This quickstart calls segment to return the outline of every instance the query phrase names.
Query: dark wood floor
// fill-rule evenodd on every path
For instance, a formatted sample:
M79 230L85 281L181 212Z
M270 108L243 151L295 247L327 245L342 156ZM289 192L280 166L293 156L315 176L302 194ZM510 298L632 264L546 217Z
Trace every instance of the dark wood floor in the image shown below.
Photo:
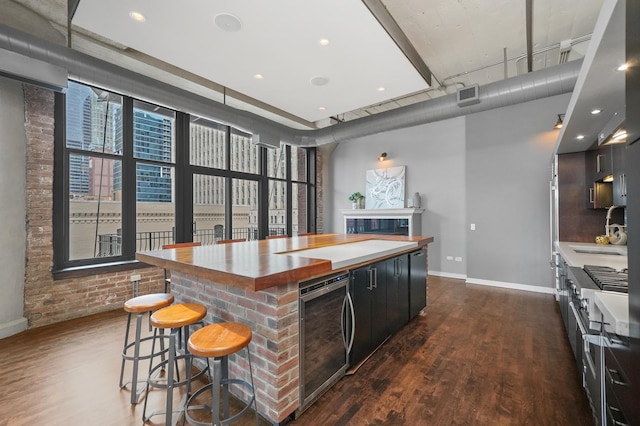
M464 285L463 281L430 277L429 304L425 315L414 319L383 345L354 375L345 377L291 424L302 425L592 425L588 403L580 386L578 374L553 296L473 285ZM120 365L120 353L126 316L116 311L31 330L0 341L0 425L141 425L142 404L130 406L128 389L120 390L117 385ZM150 403L156 407L161 403L161 391L151 393ZM246 416L240 424L255 424L253 416ZM147 424L161 424L161 418L157 417Z

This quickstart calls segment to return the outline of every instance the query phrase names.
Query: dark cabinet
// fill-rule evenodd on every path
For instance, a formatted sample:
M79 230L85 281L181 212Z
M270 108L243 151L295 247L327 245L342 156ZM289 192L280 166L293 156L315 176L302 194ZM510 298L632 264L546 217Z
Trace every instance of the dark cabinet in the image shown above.
M587 151L585 157L585 172L587 187L587 208L609 208L613 203L613 184L610 178L613 172L613 162L611 146L604 146Z
M362 361L388 337L386 315L386 286L387 260L351 271L350 291L353 301L355 322L354 327L353 345L350 355L350 365L356 365Z
M391 335L409 321L409 255L407 254L386 261L386 282L387 304L386 312L388 333Z
M409 320L419 314L421 310L425 308L427 303L427 254L425 249L420 250L409 254L409 266L410 270L409 277Z
M613 190L613 205L620 206L626 206L627 188L627 176L625 172L626 168L626 144L617 144L612 146L612 155L613 161L612 168L613 180L612 184Z

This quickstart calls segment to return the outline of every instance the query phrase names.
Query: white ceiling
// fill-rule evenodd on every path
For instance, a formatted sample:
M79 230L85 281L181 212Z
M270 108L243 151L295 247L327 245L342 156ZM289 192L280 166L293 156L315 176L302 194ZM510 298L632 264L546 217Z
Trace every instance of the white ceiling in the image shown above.
M72 45L76 48L153 76L159 64L180 75L181 86L234 106L249 110L288 125L322 127L455 92L457 88L473 84L481 85L527 72L526 0L381 0L384 5L433 74L432 87L428 87L393 41L375 19L361 0L281 0L275 1L245 0L241 2L228 0L179 2L164 0L80 0L73 22ZM584 57L604 0L534 0L532 24L533 70ZM214 24L214 18L218 13L232 13L242 22L242 30L226 33ZM145 23L134 22L128 15L134 9L146 15ZM328 84L321 86L310 85L311 78L328 77ZM568 47L566 57L560 55L560 43ZM324 48L317 43L323 37L331 43ZM253 77L257 72L265 76L261 81Z

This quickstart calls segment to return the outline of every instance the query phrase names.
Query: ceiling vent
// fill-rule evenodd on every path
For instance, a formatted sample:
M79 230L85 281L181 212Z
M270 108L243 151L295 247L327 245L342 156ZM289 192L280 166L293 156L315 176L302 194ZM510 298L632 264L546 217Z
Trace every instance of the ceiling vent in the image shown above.
M569 40L564 40L560 42L559 53L559 57L558 64L563 64L568 62L570 53L571 53L572 43L572 39L567 39Z
M477 84L470 86L465 87L457 89L457 106L462 107L472 105L480 102L479 95L479 87Z

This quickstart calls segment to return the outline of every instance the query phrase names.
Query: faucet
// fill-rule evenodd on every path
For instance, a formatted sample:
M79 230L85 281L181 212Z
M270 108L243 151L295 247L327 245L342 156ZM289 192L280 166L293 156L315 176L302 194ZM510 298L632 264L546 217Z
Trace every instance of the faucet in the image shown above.
M606 217L605 232L605 234L608 238L610 235L610 224L611 214L613 210L620 207L620 206L611 205L613 206L609 207Z

